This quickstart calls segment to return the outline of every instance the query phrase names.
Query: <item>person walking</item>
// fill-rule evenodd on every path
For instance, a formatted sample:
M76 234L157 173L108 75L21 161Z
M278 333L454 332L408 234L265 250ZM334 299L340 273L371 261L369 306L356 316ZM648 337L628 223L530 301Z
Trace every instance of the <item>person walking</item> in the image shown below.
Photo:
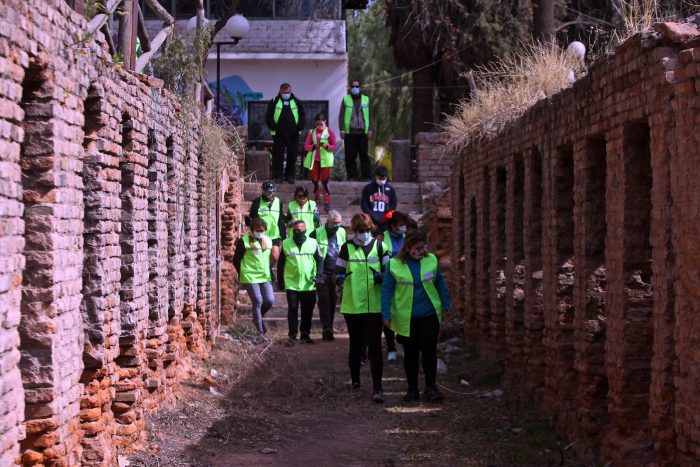
M310 236L317 240L322 255L324 259L323 266L322 282L317 284L317 299L320 319L322 324L322 339L326 341L334 341L334 335L333 326L337 301L335 277L335 268L340 249L346 241L346 230L341 226L342 218L340 212L332 209L328 214L328 220L324 226L315 230Z
M362 191L361 200L361 207L362 211L370 216L375 226L379 227L380 229L385 230L385 214L390 211L395 210L397 205L397 196L393 187L388 181L388 170L383 166L379 166L375 171L375 180L364 187Z
M298 220L304 221L309 235L320 225L320 217L317 206L315 201L309 200L309 196L308 189L303 186L296 186L294 193L294 199L288 203L286 216L291 231L291 226Z
M271 255L273 247L272 241L266 234L267 226L265 220L257 216L251 223L250 232L236 241L233 265L238 273L239 283L248 294L252 303L252 314L253 322L259 334L263 335L267 332L262 319L274 304L274 292L271 281Z
M402 246L407 229L407 216L398 211L390 211L384 216L388 227L383 238L383 241L390 258L397 256ZM387 349L387 362L397 361L397 351L394 331L388 326L383 326L383 331Z
M306 169L310 171L312 182L314 186L315 203L320 203L319 182L321 182L323 188L324 204L326 212L331 210L330 204L329 177L334 164L334 156L333 152L337 149L336 139L333 130L327 127L324 114L319 112L314 119L314 128L308 132L304 148L307 153L303 164Z
M450 297L436 255L427 252L427 238L420 230L412 230L406 234L403 245L398 255L390 260L386 268L381 290L381 307L384 324L396 332L398 342L404 346L404 367L408 384L408 390L404 397L404 401L415 401L419 399L418 379L419 371L419 357L421 353L425 382L424 400L434 402L441 401L444 397L436 386L438 335L443 313L451 308Z
M370 361L373 386L372 400L378 403L385 401L382 386L383 361L381 347L382 324L380 294L384 265L389 259L381 242L372 238L372 220L366 213L353 215L351 222L352 239L341 247L336 264L335 270L339 284L343 286L343 291L340 310L346 321L350 342L348 359L351 376L353 394L357 395L361 392L360 373L362 352L366 342Z
M313 311L316 303L316 284L322 282L323 260L317 241L308 237L305 222L301 220L294 221L292 237L282 241L282 249L278 263L278 289L286 292L288 307L289 345L296 344L297 332L301 334L300 343L314 344L310 334ZM299 307L301 307L301 321L299 324Z
M356 160L359 155L361 167L361 179L371 181L371 165L368 153L368 142L372 137L372 130L370 112L370 100L368 96L362 93L360 83L357 79L351 82L350 93L344 97L341 103L339 117L340 137L345 141L345 163L348 181L356 181L360 178L358 174Z
M272 160L272 177L276 183L281 183L284 173L284 179L291 184L295 184L295 175L297 155L299 143L299 134L304 129L305 114L302 102L293 95L291 85L284 82L280 87L278 95L269 102L266 114L266 121L273 139ZM286 169L285 166L285 150L286 152Z
M273 265L278 259L282 240L286 237L285 226L285 219L282 213L282 202L275 194L277 190L276 184L272 181L264 181L261 186L261 196L253 200L249 213L249 220L251 221L260 218L264 220L266 227L265 235L271 239L273 246L271 256Z

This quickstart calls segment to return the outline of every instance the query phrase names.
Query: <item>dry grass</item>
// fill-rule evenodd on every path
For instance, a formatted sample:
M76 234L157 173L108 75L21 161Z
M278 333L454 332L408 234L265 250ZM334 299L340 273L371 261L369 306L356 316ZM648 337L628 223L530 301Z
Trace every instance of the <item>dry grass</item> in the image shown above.
M524 45L521 50L506 57L500 61L478 69L475 73L476 90L470 99L461 101L454 115L447 116L443 128L449 135L445 143L445 149L450 152L459 152L470 143L496 134L508 124L521 116L524 112L538 101L554 94L571 84L569 77L570 70L581 68L581 61L555 46L534 43Z
M200 123L201 141L201 175L205 188L204 198L210 198L216 191L220 183L222 174L229 168L237 163L237 157L242 156L245 150L243 141L237 131L232 127L224 126L216 122L212 116L203 116Z

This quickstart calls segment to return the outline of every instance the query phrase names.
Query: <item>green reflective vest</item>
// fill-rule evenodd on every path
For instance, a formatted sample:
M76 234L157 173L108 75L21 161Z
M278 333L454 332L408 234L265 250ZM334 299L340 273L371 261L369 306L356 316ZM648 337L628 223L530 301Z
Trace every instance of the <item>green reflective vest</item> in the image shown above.
M307 235L310 235L315 229L314 218L314 214L316 210L316 201L309 200L301 207L297 201L291 201L288 205L288 213L291 219L301 220L305 222L306 226ZM287 233L288 233L287 237L291 237L292 228L290 227Z
M346 265L346 278L344 283L340 312L349 314L381 313L381 284L374 284L374 272L381 272L381 259L378 252L378 243L375 239L372 249L366 258L362 247L356 245L352 242L346 242L349 258Z
M266 235L273 240L282 238L281 237L279 226L279 220L281 213L281 200L277 197L274 198L271 203L261 197L257 215L264 220L266 224Z
M353 103L353 99L351 95L346 95L343 102L345 106L344 115L344 119L342 128L345 133L350 133L350 123L354 104ZM363 113L363 117L365 126L365 134L369 132L369 97L363 94L361 97L361 108Z
M286 290L299 291L312 291L316 290L315 280L317 271L315 257L314 257L318 250L318 244L315 239L307 237L304 243L299 248L291 237L282 242L282 246L285 257L284 270L284 282Z
M240 270L239 283L244 284L258 284L271 281L270 258L272 247L272 240L265 235L260 239L253 239L252 246L250 234L246 234L242 239L245 246L245 252L241 261ZM265 249L261 248L264 243L268 247Z
M316 239L318 243L321 252L321 256L325 259L328 249L329 244L328 235L327 231L325 227L320 228L316 229ZM343 227L339 227L338 232L337 230L336 235L337 245L342 246L346 241L346 232Z
M412 274L408 265L398 258L392 258L389 263L389 270L396 282L391 307L391 329L401 336L410 337L410 326L413 303L414 282ZM439 321L442 322L442 303L434 282L437 276L438 260L434 254L430 253L420 260L420 268L421 284L429 297L436 311Z
M284 100L282 98L278 98L273 116L273 120L275 124L277 124L281 113L283 108L283 104ZM291 99L288 101L294 118L295 124L299 124L299 114L297 105L295 99ZM277 133L273 130L269 131L273 137Z
M334 153L321 146L320 149L320 164L321 168L333 167L334 161ZM311 170L315 163L315 156L316 150L312 150L306 154L304 161L304 167L309 170ZM329 139L329 130L327 127L322 131L320 144L327 144ZM315 129L311 129L310 131L312 138L313 145L319 145L317 138L317 133Z

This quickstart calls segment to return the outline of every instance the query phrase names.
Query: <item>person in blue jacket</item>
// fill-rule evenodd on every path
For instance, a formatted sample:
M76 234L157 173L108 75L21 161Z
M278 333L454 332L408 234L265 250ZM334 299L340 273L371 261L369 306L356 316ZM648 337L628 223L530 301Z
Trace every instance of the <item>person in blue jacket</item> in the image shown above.
M420 230L412 230L406 234L403 245L398 255L390 260L385 270L381 292L381 307L384 324L396 332L398 342L404 346L404 367L408 384L408 389L404 401L415 401L419 399L418 379L419 371L419 358L421 354L425 380L424 400L432 402L442 401L444 397L437 387L436 381L437 367L437 342L443 311L451 309L451 300L436 256L427 251L427 238Z

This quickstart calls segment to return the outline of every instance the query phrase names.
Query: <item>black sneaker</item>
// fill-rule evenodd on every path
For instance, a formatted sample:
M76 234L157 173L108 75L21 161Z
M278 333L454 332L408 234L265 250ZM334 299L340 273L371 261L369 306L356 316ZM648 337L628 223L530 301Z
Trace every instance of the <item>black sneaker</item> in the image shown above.
M418 401L420 396L418 388L414 387L409 387L406 393L402 399L406 402L411 402Z
M297 344L297 340L296 336L289 336L286 345L289 347L295 346Z
M322 338L322 340L327 341L335 341L334 336L332 331L323 331Z
M351 395L355 397L359 396L361 393L361 386L359 382L357 383L352 383Z
M384 395L382 390L380 388L379 390L375 389L373 392L372 397L372 401L376 403L383 403L384 401Z
M300 341L300 343L309 344L315 344L315 341L312 339L307 335L302 335Z
M428 402L439 402L444 400L444 395L434 386L427 386L424 392L424 400Z

